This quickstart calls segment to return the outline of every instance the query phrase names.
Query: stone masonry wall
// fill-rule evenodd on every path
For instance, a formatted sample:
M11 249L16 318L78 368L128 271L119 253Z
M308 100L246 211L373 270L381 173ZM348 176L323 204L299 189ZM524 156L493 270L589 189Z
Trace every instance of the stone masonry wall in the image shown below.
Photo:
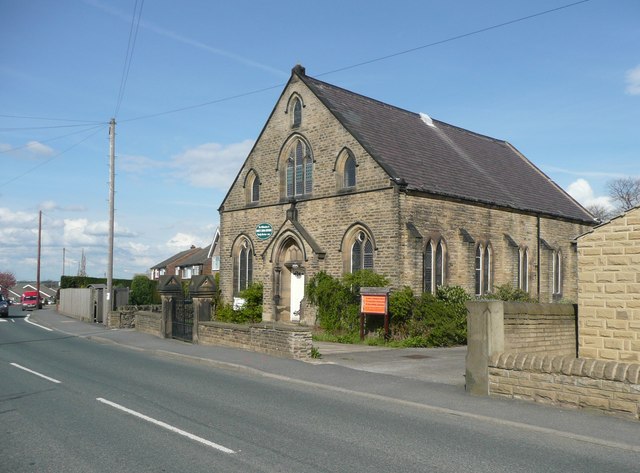
M199 343L233 347L264 353L277 356L298 359L306 359L311 357L311 350L312 344L311 331L305 328L287 325L271 324L256 324L244 326L217 322L199 322L198 327L198 333Z
M576 356L576 314L575 307L570 304L541 304L519 303L504 303L504 347L505 351L537 353Z
M162 337L162 320L163 314L160 312L139 311L135 313L135 327L137 331L143 332Z
M640 362L640 207L637 207L582 236L578 240L579 265L578 270L579 278L578 282L579 330L580 356L590 358L628 362Z
M577 358L570 356L557 356L549 355L506 352L492 356L489 362L489 389L492 396L512 398L559 405L567 407L593 409L608 413L640 419L640 364Z

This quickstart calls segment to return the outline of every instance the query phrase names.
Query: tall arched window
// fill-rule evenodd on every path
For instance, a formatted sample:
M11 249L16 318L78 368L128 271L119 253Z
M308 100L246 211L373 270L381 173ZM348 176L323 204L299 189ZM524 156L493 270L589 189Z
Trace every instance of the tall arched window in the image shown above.
M562 294L562 254L560 250L558 250L553 252L552 258L553 284L553 294Z
M298 127L301 125L302 115L302 106L301 102L299 98L295 98L293 102L292 110L293 112L293 117L292 126L294 127Z
M476 247L475 262L475 296L481 296L490 293L492 286L491 257L492 257L490 244L480 244Z
M351 248L351 272L353 272L364 269L373 269L373 257L374 249L372 241L364 231L360 230L357 233Z
M287 161L286 174L286 185L287 197L297 196L307 194L311 194L313 186L313 160L307 146L302 140L298 139L294 143L291 148Z
M437 288L444 284L445 274L445 246L442 240L436 241L430 240L425 247L424 258L424 278L423 291L429 293L435 294Z
M234 294L237 294L245 289L252 284L253 268L253 262L251 245L247 239L243 238L236 247L234 254Z
M344 166L344 172L343 187L347 188L350 187L355 187L356 183L356 163L355 159L353 155L349 154L345 161Z
M528 292L529 289L528 284L528 275L529 257L529 253L527 248L519 248L518 269L518 288L524 291Z

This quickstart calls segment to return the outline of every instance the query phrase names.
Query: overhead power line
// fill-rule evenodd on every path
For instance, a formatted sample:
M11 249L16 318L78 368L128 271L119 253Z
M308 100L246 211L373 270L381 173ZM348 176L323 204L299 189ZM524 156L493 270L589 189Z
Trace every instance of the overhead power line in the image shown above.
M118 115L119 111L124 95L131 65L141 18L142 10L144 4L144 0L139 1L137 0L135 2L128 42L125 58L116 105L113 117Z
M586 3L592 0L582 0L558 7L522 17L454 36L423 45L415 47L350 65L322 73L316 74L315 77L319 77L328 75L359 67L373 63L383 61L391 58L447 43L483 33L517 23L522 22L545 15ZM168 110L152 114L144 115L128 119L119 120L120 123L141 120L203 107L248 96L283 87L285 83L280 84L217 99L215 99L200 103Z
M20 179L26 175L50 162L54 159L62 155L86 141L104 129L107 125L100 125L96 127L97 129L85 137L81 140L77 142L65 149L55 154L49 158L39 163L23 173L12 178L6 181L0 183L0 186L4 186L17 180Z
M109 123L99 123L101 124L88 126L88 127L81 130L77 130L69 133L44 140L37 140L37 143L46 143L60 139L70 136L88 131L94 130L95 128L102 127ZM0 153L8 153L31 147L33 143L27 143L25 145L7 149L0 150Z
M77 119L57 118L47 117L27 116L0 114L0 118L28 119L33 120L57 121L70 122L80 122L86 124L99 124L104 123L103 121L81 120Z

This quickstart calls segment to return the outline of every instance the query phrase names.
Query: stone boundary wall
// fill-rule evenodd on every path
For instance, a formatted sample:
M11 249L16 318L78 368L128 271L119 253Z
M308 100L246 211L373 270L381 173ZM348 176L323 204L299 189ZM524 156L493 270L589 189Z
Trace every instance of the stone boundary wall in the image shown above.
M290 326L282 324L266 323L246 325L238 325L219 322L198 322L198 337L199 343L240 348L282 357L298 359L307 359L311 357L312 338L310 328L298 326Z
M595 409L607 413L640 419L640 364L560 356L525 353L507 352L493 355L489 361L489 395L494 396L533 401L575 408Z
M162 325L163 319L163 315L161 312L139 311L135 313L135 329L138 331L151 334L163 338Z
M576 336L576 307L570 304L530 303L521 303L505 302L503 306L504 320L504 351L524 351L530 353L538 353L572 355L577 355Z

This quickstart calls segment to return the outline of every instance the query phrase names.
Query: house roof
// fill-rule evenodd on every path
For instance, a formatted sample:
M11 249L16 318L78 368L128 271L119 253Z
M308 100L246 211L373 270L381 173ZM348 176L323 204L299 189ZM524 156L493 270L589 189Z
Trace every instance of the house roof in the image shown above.
M186 257L184 260L180 261L179 266L183 267L185 266L189 266L201 264L204 264L207 260L210 249L210 245L204 248L200 248L192 254Z
M409 191L422 192L580 221L592 224L595 220L587 211L511 145L507 142L479 134L430 118L426 115L407 111L306 76L304 68L297 66L292 70L309 88L389 175L396 182L406 186Z
M195 253L202 249L193 247L189 249L176 254L156 265L151 267L150 269L157 269L166 268L170 264L179 261L193 253Z

